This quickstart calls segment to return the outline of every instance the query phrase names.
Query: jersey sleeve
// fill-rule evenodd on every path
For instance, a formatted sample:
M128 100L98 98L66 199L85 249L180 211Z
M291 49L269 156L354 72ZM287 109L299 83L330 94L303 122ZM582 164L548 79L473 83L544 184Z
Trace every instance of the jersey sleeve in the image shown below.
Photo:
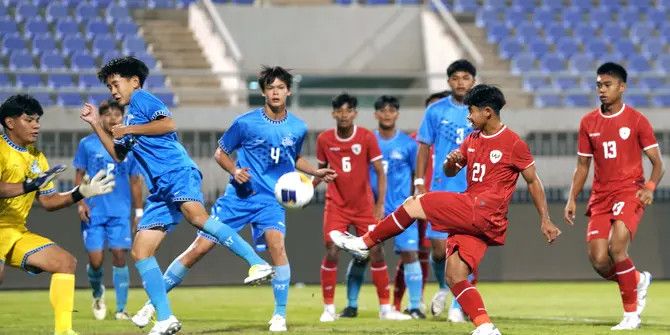
M641 115L638 125L638 136L640 147L645 151L659 146L654 134L653 129L648 119L643 115Z
M152 121L157 119L160 117L172 117L172 113L170 112L165 104L157 98L145 92L141 92L143 93L139 98L138 102L140 111L143 115L148 121Z
M231 125L224 133L221 137L218 142L221 149L226 153L230 155L241 146L242 141L242 137L244 132L243 126L239 120L240 119L236 119Z
M83 139L82 139L79 144L73 160L73 165L75 169L82 170L86 170L88 158L88 154L85 147L85 143Z
M55 187L55 185L54 181L51 181L48 183L43 187L39 189L39 195L46 195L54 193L57 191ZM39 166L42 171L46 171L49 170L49 165L47 160L45 156L41 153L38 157L38 162Z
M367 153L367 157L369 162L373 162L382 159L383 157L382 153L377 140L373 133L369 132L368 132L366 136L367 147L368 147Z
M535 163L534 159L526 142L522 140L518 140L513 146L512 151L511 163L518 171L522 171L529 167Z
M316 156L318 163L322 164L326 164L328 163L326 154L325 153L325 142L324 138L323 133L317 137L316 146Z
M431 145L434 143L434 135L435 137L434 130L435 129L434 122L434 107L432 106L427 108L425 114L418 131L416 137L418 141L426 144Z
M589 157L593 157L593 152L591 144L589 140L588 132L586 128L585 121L584 119L581 120L578 135L578 147L577 154L580 156Z

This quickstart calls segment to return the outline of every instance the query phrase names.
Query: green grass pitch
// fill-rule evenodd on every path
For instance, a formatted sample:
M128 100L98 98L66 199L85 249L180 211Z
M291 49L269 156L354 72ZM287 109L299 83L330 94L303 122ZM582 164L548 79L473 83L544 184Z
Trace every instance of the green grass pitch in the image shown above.
M478 285L492 319L504 334L612 334L609 328L620 321L622 310L616 284L608 282L513 282L509 283L482 283ZM272 315L272 289L266 287L225 287L179 288L170 294L174 311L183 323L182 334L267 334L267 322ZM467 334L473 329L471 324L451 324L442 317L401 322L381 321L377 318L378 307L373 287L367 284L362 290L358 318L323 324L318 321L322 308L320 287L312 285L300 288L292 288L289 297L288 320L289 332L295 334ZM0 291L0 334L51 334L53 321L47 291ZM82 334L147 334L149 329L140 330L127 321L112 321L110 312L106 321L95 321L92 316L90 290L77 290L75 303L74 326ZM670 334L670 282L657 281L652 283L641 329L624 333L647 334ZM130 291L129 311L134 313L146 296L139 288ZM336 303L339 311L345 304L345 289L341 284L336 291ZM108 311L114 308L113 288L107 290ZM433 284L426 288L426 301L437 290Z

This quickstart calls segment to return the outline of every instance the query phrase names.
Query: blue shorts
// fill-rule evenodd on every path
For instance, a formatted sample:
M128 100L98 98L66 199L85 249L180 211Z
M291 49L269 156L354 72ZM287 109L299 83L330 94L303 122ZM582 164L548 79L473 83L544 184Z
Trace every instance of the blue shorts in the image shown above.
M441 232L433 230L432 231L431 223L427 221L426 230L426 235L425 233L426 238L431 239L435 239L444 240L448 238L449 234L445 232Z
M145 230L160 227L169 232L183 219L183 215L180 210L181 203L191 201L203 203L203 195L201 190L202 176L199 170L193 168L188 169L175 170L158 177L153 183L152 193L146 198L144 210L144 215L140 221L137 228L139 230Z
M249 223L251 226L252 238L258 251L264 251L266 247L264 236L264 232L269 229L277 230L284 235L286 234L285 217L285 210L278 202L264 202L260 203L249 199L238 199L224 196L219 198L211 210L211 215L232 228L238 231L245 227ZM214 242L219 243L216 237L202 231L198 231L197 235L208 239Z
M85 248L87 252L100 251L105 249L105 247L112 249L130 249L132 241L131 238L131 220L127 217L122 217L92 216L88 223L81 222L81 232Z
M395 252L402 252L415 251L415 252L419 250L419 235L418 226L417 222L415 222L404 230L405 231L395 237L394 242L394 248Z

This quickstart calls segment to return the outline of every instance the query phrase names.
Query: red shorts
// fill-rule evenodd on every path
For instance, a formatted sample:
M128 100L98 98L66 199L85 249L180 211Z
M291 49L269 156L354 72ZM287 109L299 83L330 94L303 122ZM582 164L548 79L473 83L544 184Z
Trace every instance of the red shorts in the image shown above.
M631 235L631 239L634 238L644 212L644 206L636 195L637 189L627 189L602 195L592 195L587 208L587 216L591 216L588 225L586 240L589 241L596 239L609 239L611 226L614 221L621 220L625 224Z
M478 266L483 258L488 247L487 243L475 236L459 234L450 235L447 241L447 257L451 256L454 252L458 251L460 257L470 268L473 273L477 273Z
M344 232L348 230L349 226L355 226L357 236L361 236L374 228L377 222L377 221L372 214L366 215L354 215L335 206L326 206L324 210L323 231L324 243L332 242L328 233L333 230Z

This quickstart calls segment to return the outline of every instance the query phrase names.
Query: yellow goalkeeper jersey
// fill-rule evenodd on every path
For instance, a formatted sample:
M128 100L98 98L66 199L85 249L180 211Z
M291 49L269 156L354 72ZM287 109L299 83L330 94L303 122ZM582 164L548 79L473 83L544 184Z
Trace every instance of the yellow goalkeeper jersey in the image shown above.
M34 178L44 171L49 169L48 161L42 152L41 152L32 145L26 147L22 147L12 142L6 134L2 134L0 140L0 182L11 183L17 183L22 182L27 178ZM26 220L36 195L35 191L15 197L0 199L0 228L12 228L25 229ZM42 195L50 194L56 192L54 183L50 182L38 191Z

